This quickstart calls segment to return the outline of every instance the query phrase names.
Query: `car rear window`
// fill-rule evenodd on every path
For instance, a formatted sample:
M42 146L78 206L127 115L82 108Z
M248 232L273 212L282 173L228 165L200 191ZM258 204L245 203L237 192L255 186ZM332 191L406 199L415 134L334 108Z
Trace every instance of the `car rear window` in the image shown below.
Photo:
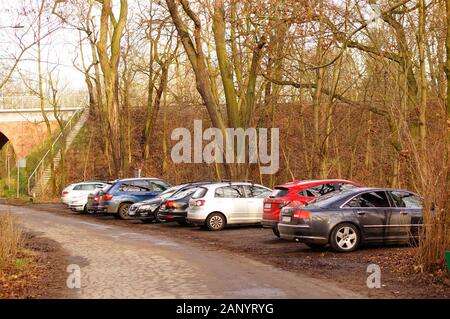
M289 190L288 188L278 187L273 190L269 197L274 198L278 198L286 196L289 192Z
M194 199L196 199L201 198L205 196L208 190L209 189L203 188L205 187L201 187L196 190L191 198Z

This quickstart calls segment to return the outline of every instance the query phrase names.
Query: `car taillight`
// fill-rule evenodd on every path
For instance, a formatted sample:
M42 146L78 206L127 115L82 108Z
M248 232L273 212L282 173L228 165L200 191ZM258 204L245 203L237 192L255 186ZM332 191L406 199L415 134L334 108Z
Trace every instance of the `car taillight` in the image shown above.
M101 199L100 198L97 194L94 198L94 201L97 202Z
M66 195L70 192L67 191L64 191L63 190L62 195Z
M301 220L308 219L310 219L311 215L312 214L308 211L300 210L296 210L293 215L293 218Z
M164 208L174 208L176 207L176 203L174 202L166 202L164 206L166 207Z
M205 202L205 200L197 200L194 202L194 206L204 206Z
M114 197L110 194L104 194L103 197L104 200L110 200Z

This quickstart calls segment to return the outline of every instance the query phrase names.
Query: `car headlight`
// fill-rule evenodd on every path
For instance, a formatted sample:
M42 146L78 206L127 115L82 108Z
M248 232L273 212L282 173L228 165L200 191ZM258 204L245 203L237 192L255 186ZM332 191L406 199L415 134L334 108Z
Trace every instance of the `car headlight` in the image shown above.
M150 205L143 205L139 207L139 210L152 210L152 206Z

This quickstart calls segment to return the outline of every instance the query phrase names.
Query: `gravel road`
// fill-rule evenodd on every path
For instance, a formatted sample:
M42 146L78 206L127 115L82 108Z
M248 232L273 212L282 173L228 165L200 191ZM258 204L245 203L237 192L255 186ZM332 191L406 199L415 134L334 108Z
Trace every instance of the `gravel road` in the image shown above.
M286 271L242 255L223 250L215 245L201 245L159 232L153 234L149 231L134 230L129 226L117 224L106 224L94 219L78 218L74 215L37 210L30 206L23 207L0 205L0 211L8 211L18 216L20 221L27 229L59 242L67 253L67 265L75 264L81 268L81 289L71 289L70 295L81 298L358 298L362 296L326 280L317 279L305 274Z

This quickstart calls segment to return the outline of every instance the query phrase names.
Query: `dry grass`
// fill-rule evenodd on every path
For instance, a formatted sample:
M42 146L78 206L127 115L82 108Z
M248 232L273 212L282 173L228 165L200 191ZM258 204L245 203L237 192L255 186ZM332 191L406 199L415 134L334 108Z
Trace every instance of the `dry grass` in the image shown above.
M15 261L17 256L19 252L23 247L24 243L24 239L22 230L18 224L16 218L9 213L0 213L0 271Z

